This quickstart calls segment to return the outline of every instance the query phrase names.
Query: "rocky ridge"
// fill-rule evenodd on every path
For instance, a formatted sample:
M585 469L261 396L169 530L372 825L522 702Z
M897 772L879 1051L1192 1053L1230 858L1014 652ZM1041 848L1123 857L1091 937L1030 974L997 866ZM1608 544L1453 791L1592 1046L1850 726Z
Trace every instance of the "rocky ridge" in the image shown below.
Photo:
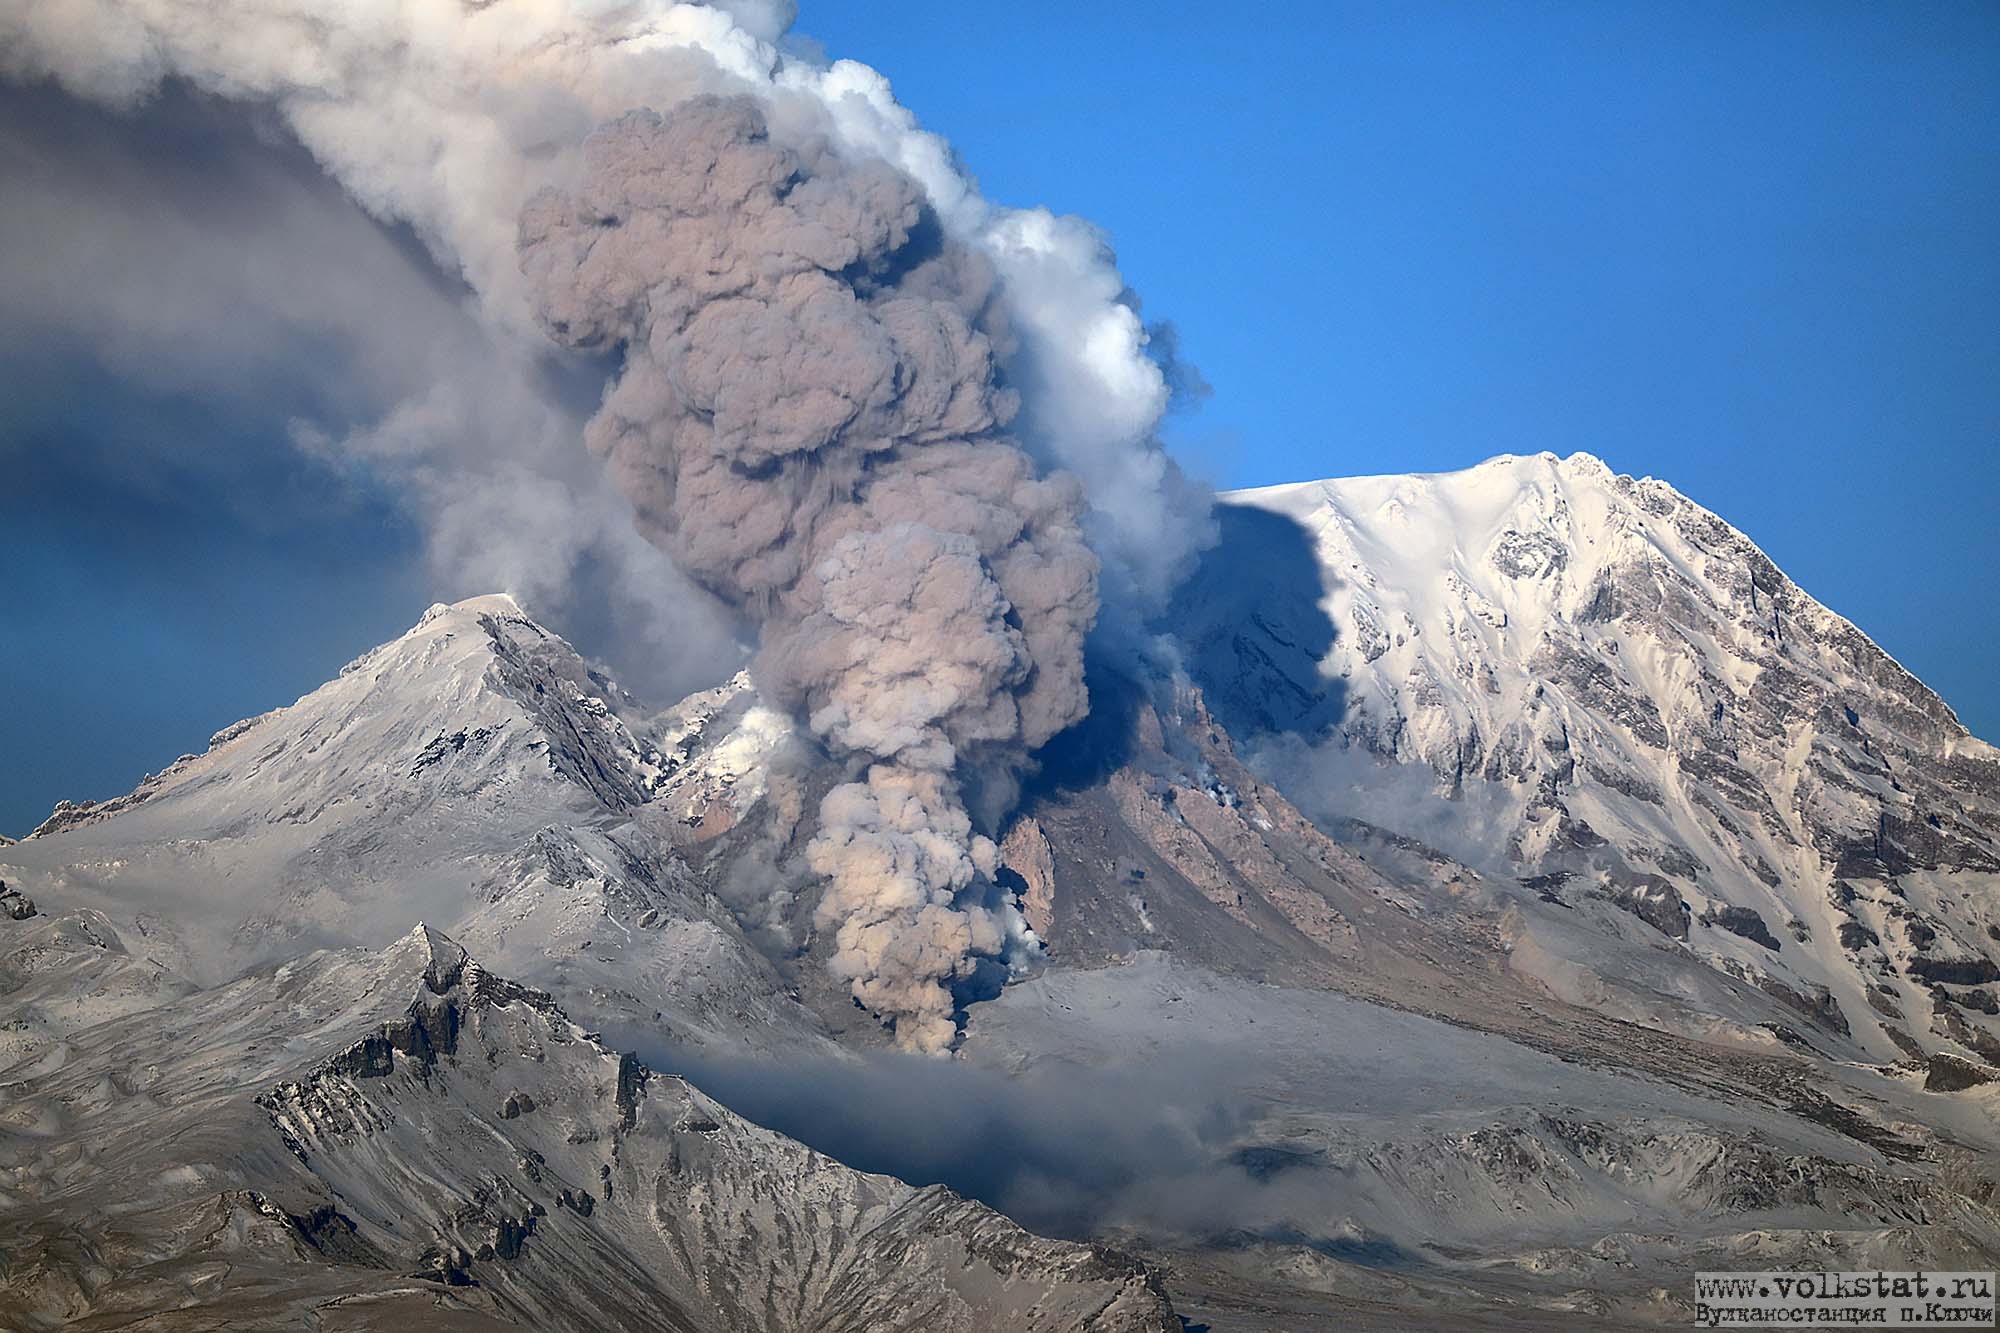
M677 1328L690 1330L923 1329L1165 1330L1179 1325L1144 1266L1106 1249L1042 1240L951 1192L858 1173L732 1114L680 1079L656 1073L572 1023L549 995L492 974L445 936L422 926L384 951L316 952L210 990L186 991L82 1029L8 1070L0 1171L6 1194L0 1321L26 1329L154 1316L148 1327L292 1327L314 1318L347 1328L396 1328L435 1318L445 1327ZM34 939L7 938L8 962L64 970L74 986L110 967L139 968L100 927L44 922Z

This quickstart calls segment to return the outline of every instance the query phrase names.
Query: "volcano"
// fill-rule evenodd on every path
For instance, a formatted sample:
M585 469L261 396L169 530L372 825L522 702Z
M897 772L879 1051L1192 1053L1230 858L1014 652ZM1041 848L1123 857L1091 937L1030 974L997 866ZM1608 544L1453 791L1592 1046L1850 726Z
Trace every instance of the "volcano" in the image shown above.
M742 676L655 711L503 595L443 605L297 703L228 728L119 799L62 805L27 838L0 847L3 1320L10 1325L286 1326L762 1329L1484 1327L1586 1316L1621 1325L1683 1322L1696 1269L1985 1269L1999 1257L2000 757L1863 633L1800 590L1745 536L1663 483L1620 476L1590 456L1498 458L1462 473L1304 483L1222 497L1221 538L1157 629L1177 650L1093 660L1090 717L1043 748L1018 802L992 829L1004 892L1044 946L1033 962L991 960L957 987L956 1047L946 1060L903 1058L837 974L804 854L822 796L852 775ZM995 1156L1114 1164L1062 1198L990 1172L943 1183L844 1165L801 1069L874 1090L883 1124L935 1087L925 1069L960 1071L985 1109L962 1112Z

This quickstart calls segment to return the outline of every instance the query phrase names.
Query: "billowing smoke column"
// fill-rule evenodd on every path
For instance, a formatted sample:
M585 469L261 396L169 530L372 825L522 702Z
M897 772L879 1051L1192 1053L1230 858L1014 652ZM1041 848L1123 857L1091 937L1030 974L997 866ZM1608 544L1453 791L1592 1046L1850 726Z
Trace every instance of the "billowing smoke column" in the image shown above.
M635 111L591 134L576 187L537 194L521 217L521 264L551 336L579 348L624 348L624 364L586 434L633 502L642 527L691 575L763 621L757 675L768 696L796 712L835 753L872 761L864 778L827 794L806 859L828 882L816 919L836 934L835 968L909 1048L939 1051L954 1037L950 986L976 959L1031 940L1012 907L979 902L995 869L993 843L973 832L960 778L1007 785L1029 751L1084 715L1083 643L1097 613L1097 560L1083 541L1081 486L1065 474L1044 477L1003 432L1018 406L997 369L1006 338L987 261L946 237L917 184L880 160L847 161L822 140L790 148L772 139L763 110L748 98L702 96L662 114Z
M1187 483L1154 438L1169 386L1104 239L1084 220L989 203L873 69L784 51L786 0L400 0L386 5L317 0L0 0L0 77L53 79L72 94L129 106L168 80L272 109L328 172L376 217L410 226L445 272L465 280L495 356L440 370L440 382L336 447L406 482L420 514L424 491L481 502L431 504L433 539L503 529L567 535L605 520L537 467L567 439L568 402L515 411L547 333L570 346L624 350L623 369L587 430L646 531L688 574L761 621L760 685L855 766L856 780L829 794L807 859L829 880L820 915L857 995L913 1047L936 1049L951 1039L949 985L978 957L1029 939L1011 912L979 905L993 853L967 808L992 816L1029 750L1082 713L1081 646L1099 599L1130 622L1159 605L1213 531L1205 492ZM525 567L472 564L557 588L566 574L536 580L535 553L576 544L519 538ZM627 529L611 547L634 582L658 577Z

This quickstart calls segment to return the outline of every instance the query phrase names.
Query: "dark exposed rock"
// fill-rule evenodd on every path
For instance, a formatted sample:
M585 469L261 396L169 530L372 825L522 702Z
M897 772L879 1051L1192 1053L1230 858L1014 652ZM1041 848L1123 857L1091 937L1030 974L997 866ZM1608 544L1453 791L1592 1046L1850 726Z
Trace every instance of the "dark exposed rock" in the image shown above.
M1850 1024L1837 1000L1828 988L1817 984L1801 990L1760 971L1727 963L1728 968L1769 996L1808 1018L1818 1025L1845 1036L1851 1035Z
M1546 533L1531 533L1508 529L1496 542L1490 557L1495 568L1512 578L1541 578L1562 570L1568 562L1568 551L1558 540Z
M620 1057L615 1097L615 1101L620 1113L622 1126L628 1130L633 1126L639 1099L652 1072L644 1064L628 1054Z
M1585 821L1571 816L1566 811L1561 817L1557 842L1570 849L1583 850L1604 846L1607 841Z
M1941 1052L1931 1055L1924 1087L1929 1092L1956 1092L2000 1080L2000 1074L1984 1069L1960 1057Z
M1888 1157L1905 1161L1923 1160L1929 1154L1923 1144L1911 1141L1877 1124L1850 1107L1829 1098L1815 1089L1794 1087L1792 1109L1795 1113L1870 1146Z
M423 1067L433 1067L439 1057L455 1052L461 1014L456 1002L447 1001L443 1003L419 1003L404 1017L385 1024L381 1036L394 1049L410 1057Z
M1609 663L1578 649L1550 640L1537 651L1529 666L1542 678L1564 687L1578 699L1608 719L1627 728L1640 742L1657 749L1666 749L1669 740L1656 706L1647 696L1628 687Z
M1685 901L1671 883L1656 876L1641 874L1628 883L1614 883L1606 887L1606 896L1615 904L1671 938L1684 941L1689 937L1692 914Z
M1683 778L1721 795L1726 802L1737 810L1754 816L1768 831L1788 842L1793 840L1790 829L1779 816L1770 796L1762 781L1720 749L1709 743L1684 754L1680 762Z
M1761 915L1752 909L1734 906L1727 906L1717 909L1710 909L1702 918L1704 923L1753 941L1774 952L1780 951L1781 944L1768 928Z
M419 1256L419 1268L412 1276L454 1287L477 1286L477 1281L470 1271L473 1255L455 1247L431 1246Z
M1254 1180L1267 1181L1287 1171L1311 1165L1319 1160L1316 1154L1282 1146L1266 1145L1255 1145L1241 1148L1230 1155L1230 1163L1240 1168Z
M1791 1048L1811 1054L1818 1054L1817 1050L1804 1036L1785 1024L1773 1022L1765 1022L1758 1025L1762 1029L1770 1032L1780 1041Z
M1655 864L1666 874L1694 879L1708 872L1708 866L1691 852L1677 845L1670 845L1656 850L1654 857Z
M1616 620L1622 613L1623 609L1615 581L1608 570L1600 573L1593 582L1589 599L1577 615L1577 620L1584 624L1600 624Z
M1658 787L1630 770L1586 759L1585 771L1592 780L1603 786L1648 804L1661 805L1665 798Z
M320 1205L302 1214L286 1214L287 1219L302 1241L332 1261L374 1267L388 1267L388 1261L360 1235L354 1220L329 1203Z
M1927 1057L1927 1048L1908 1033L1892 1023L1882 1025L1882 1031L1909 1059L1921 1062Z
M1984 989L1972 989L1955 998L1963 1007L1994 1016L2000 1016L2000 999L1993 991Z
M518 1257L538 1223L538 1217L531 1212L527 1217L519 1219L504 1215L497 1219L493 1228L493 1237L490 1243L494 1257L507 1262Z
M1965 958L1944 958L1912 957L1904 968L1909 976L1924 983L1970 986L1984 985L2000 979L2000 968L1991 959L1982 956Z
M1933 1013L1933 1028L1975 1053L1991 1065L2000 1066L2000 1039L1963 1018L1940 987L1934 994L1937 1001Z
M328 1061L327 1068L332 1072L358 1078L386 1077L394 1072L394 1046L382 1035L373 1035L363 1039Z
M1866 947L1879 945L1880 939L1873 930L1862 923L1850 920L1842 923L1839 927L1838 934L1839 941L1843 948L1852 951L1858 951Z
M476 756L498 731L496 727L487 726L471 729L461 729L449 735L441 734L427 744L411 763L410 776L418 777L427 769L439 765L447 758L465 752L469 747Z

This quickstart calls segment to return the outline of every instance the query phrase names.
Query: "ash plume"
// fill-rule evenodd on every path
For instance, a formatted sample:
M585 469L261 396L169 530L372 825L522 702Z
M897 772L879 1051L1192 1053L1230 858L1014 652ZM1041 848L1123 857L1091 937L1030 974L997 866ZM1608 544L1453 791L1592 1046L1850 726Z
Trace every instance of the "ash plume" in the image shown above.
M649 622L634 638L674 646L719 597L760 623L759 683L854 769L811 854L833 877L822 919L859 997L896 1024L902 1042L932 1050L949 1040L950 986L977 955L1033 943L1008 908L984 903L983 840L1033 748L1083 714L1082 641L1098 616L1140 626L1214 536L1207 491L1184 478L1156 437L1172 388L1104 236L1083 219L991 203L874 69L783 43L790 1L406 0L382 7L267 0L247 9L188 0L0 0L0 77L52 83L71 95L127 109L174 85L242 104L284 128L377 222L407 228L463 302L490 354L455 358L366 421L296 432L301 445L384 475L456 568L485 572L545 611L588 558L615 567L620 601ZM622 367L585 431L630 516L566 474L573 406L517 372L551 359L547 339L621 355ZM676 567L652 578L654 547Z
M521 265L549 335L580 349L624 348L624 362L585 434L633 502L641 527L702 584L762 620L756 673L768 696L803 719L834 753L866 764L866 776L828 793L806 859L828 882L815 921L835 934L834 969L911 1049L941 1051L954 1037L950 987L978 958L1033 941L1010 904L990 905L994 844L974 833L958 774L1005 787L1033 749L1087 712L1082 647L1097 614L1097 560L1083 540L1081 485L1064 474L1045 477L1004 431L1018 407L998 368L1008 333L995 308L992 270L979 255L945 238L917 183L881 161L849 162L822 140L783 145L750 98L699 96L663 114L635 111L591 134L575 188L537 194L521 217Z

